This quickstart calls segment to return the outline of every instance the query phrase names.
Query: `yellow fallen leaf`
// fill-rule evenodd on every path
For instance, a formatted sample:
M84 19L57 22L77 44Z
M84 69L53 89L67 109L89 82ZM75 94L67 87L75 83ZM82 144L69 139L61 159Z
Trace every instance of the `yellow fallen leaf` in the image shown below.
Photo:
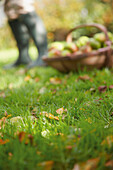
M64 108L63 107L58 109L55 111L59 114L62 114L64 112Z
M56 85L57 84L61 84L62 82L62 80L61 79L56 77L57 78L50 78L50 81L51 83Z
M42 115L50 119L60 120L59 119L58 117L53 115L54 114L49 113L42 111L44 112L40 112L40 115Z

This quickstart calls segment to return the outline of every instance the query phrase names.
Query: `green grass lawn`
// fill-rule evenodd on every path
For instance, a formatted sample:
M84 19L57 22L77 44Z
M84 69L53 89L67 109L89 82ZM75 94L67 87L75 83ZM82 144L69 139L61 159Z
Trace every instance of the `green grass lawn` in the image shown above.
M16 59L17 51L13 49L13 50L0 51L0 170L75 170L108 170L113 168L113 85L113 70L106 69L100 70L94 70L89 72L85 71L84 72L63 74L49 67L45 68L35 68L26 72L23 67L10 70L3 70L2 66L7 63L12 62ZM31 49L32 58L35 58L35 54L34 49Z

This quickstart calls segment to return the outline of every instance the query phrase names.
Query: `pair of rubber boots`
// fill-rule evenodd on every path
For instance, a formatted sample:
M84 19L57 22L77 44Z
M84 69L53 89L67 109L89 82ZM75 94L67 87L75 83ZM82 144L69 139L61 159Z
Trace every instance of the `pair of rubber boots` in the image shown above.
M42 61L42 57L45 55L47 55L47 35L46 30L42 21L40 17L34 12L30 12L30 13L20 15L18 19L15 19L8 22L11 29L15 38L17 45L19 53L19 54L18 58L16 62L12 64L4 66L5 69L9 69L20 65L27 65L27 67L28 69L36 66L43 66L46 64ZM38 57L37 57L36 61L33 62L30 57L28 52L29 48L29 42L30 38L32 38L37 49L38 53Z

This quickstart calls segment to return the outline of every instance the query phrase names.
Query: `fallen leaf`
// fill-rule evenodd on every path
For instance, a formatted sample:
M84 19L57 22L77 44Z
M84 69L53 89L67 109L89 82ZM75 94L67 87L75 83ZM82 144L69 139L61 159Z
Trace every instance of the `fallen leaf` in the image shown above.
M24 82L25 80L26 82L30 80L32 78L30 77L32 76L28 75L24 78Z
M20 142L22 142L25 138L26 133L24 132L19 132L18 137Z
M3 92L0 92L0 97L6 98L4 97L6 97L5 92L1 91Z
M28 133L21 131L23 132L20 132L17 134L20 142L23 142L24 140L25 144L28 144L30 141L30 144L33 144L33 136L30 134L26 134Z
M35 78L35 82L39 82L40 79L37 77Z
M113 85L111 85L110 84L109 89L113 89Z
M99 86L98 88L99 92L103 93L107 90L107 86L103 85L104 86Z
M90 92L92 93L96 92L96 89L94 88L90 88Z
M62 82L62 80L61 79L56 77L57 78L50 78L50 83L57 85L57 84L61 84Z
M58 109L57 108L56 112L61 115L62 115L63 111L64 113L64 108L63 107Z
M99 162L100 158L95 158L93 159L89 159L86 163L84 167L84 170L95 170L96 169Z
M83 75L85 76L80 76L76 79L79 80L83 80L83 81L87 80L91 80L91 78L87 75Z
M50 119L60 120L59 119L58 117L53 115L53 114L45 112L45 111L41 112L40 111L40 115L42 115Z
M108 161L105 165L107 167L112 167L113 169L113 160Z
M9 139L4 140L0 139L0 145L3 145L9 142Z
M38 164L38 167L43 167L43 170L52 170L54 162L52 161L44 161L46 162L42 162Z
M72 170L81 170L79 164L75 164Z

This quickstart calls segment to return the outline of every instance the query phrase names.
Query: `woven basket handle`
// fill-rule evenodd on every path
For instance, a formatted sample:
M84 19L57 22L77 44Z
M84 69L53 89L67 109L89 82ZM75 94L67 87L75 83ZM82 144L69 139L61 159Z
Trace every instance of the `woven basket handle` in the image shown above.
M68 42L72 42L72 35L71 34L74 30L85 27L95 27L99 29L103 32L104 32L106 40L106 44L107 46L111 46L111 40L110 42L109 38L106 27L103 27L105 26L98 24L94 23L92 24L85 24L77 26L69 31L67 35L66 40Z

